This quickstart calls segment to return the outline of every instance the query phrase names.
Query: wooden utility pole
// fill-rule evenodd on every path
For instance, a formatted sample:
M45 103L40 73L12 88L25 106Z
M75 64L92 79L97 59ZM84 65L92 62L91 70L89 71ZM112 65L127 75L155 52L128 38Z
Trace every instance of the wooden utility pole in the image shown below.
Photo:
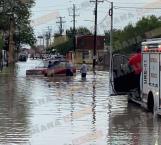
M75 25L76 21L76 16L80 16L78 15L76 15L76 8L75 4L73 4L73 8L72 11L73 9L73 14L69 16L72 16L73 18L73 42L74 52L76 49L76 23Z
M58 22L55 22L60 24L59 29L59 33L62 37L63 29L63 23L65 23L65 21L62 21L64 20L62 19L66 17L57 17L60 19Z
M96 1L89 1L91 2L95 2L95 8L94 12L95 18L94 33L94 42L93 55L93 71L95 74L96 57L97 57L96 51L97 47L97 12L98 6L98 2L104 2L102 1L94 0Z
M113 74L112 76L113 72L112 74L113 69L112 65L112 61L113 51L112 53L113 49L113 2L109 2L111 3L111 9L109 11L109 15L111 18L111 24L110 37L110 84L111 84L112 81L113 83ZM112 86L110 85L110 89L108 90L110 90L110 94L112 94L113 90L112 92Z

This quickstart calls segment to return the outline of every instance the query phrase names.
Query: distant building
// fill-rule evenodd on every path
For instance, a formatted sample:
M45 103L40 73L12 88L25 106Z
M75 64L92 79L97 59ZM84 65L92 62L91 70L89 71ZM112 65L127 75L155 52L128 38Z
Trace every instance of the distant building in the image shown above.
M83 36L78 36L76 37L76 41L77 49L80 50L84 50L82 49L87 50L93 50L94 46L94 36L92 35L81 35ZM97 38L97 48L96 46L97 50L103 50L104 48L104 42L105 36L97 36L96 40Z
M68 41L68 37L65 35L60 36L54 37L54 41L53 46L56 46L65 42Z
M84 35L80 36L77 36L76 39L76 50L74 58L75 63L82 63L83 59L84 60L88 63L92 63L93 61L93 57L94 41L94 36L92 35ZM97 61L103 61L103 59L104 55L103 57L105 51L104 42L105 36L97 36L97 42L96 49Z

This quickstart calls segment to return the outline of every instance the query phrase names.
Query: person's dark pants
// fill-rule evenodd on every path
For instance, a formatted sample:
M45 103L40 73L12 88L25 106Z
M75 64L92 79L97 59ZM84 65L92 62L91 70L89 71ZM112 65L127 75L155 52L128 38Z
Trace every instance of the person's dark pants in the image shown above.
M86 73L82 73L81 76L82 78L86 78Z
M140 74L135 74L135 81L138 91L139 95L140 93Z
M118 92L127 92L133 89L138 89L139 94L140 92L140 74L136 74L133 72L127 74L114 79L115 85L115 90Z
M73 72L69 69L67 69L66 72L66 76L73 76Z

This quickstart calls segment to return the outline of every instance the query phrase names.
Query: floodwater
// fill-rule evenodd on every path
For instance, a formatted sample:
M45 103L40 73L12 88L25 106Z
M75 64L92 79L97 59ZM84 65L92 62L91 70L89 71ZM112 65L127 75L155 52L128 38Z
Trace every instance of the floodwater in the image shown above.
M26 69L33 68L41 62L37 60L28 60L27 62L17 63L14 70L10 69L9 72L1 73L0 78L0 145L161 145L161 134L160 130L161 122L161 118L153 117L153 115L138 106L127 101L127 96L109 96L109 85L108 81L109 77L109 73L105 71L97 71L96 76L94 76L90 71L85 82L81 80L79 72L73 78L59 77L48 78L41 76L26 76L25 73Z

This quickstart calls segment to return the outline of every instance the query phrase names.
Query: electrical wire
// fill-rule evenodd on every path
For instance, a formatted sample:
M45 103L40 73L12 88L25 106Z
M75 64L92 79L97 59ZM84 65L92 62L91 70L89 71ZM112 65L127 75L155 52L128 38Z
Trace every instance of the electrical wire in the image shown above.
M152 9L156 10L157 9L161 9L161 8L157 7L159 8L156 7L154 8L146 7L124 7L118 6L114 6L115 9Z
M131 2L133 3L121 2L113 2L116 4L124 4L128 5L139 4L137 5L149 4L147 3L141 3L137 2L139 3L135 2L137 3L133 2L135 3ZM161 4L161 2L154 2L160 4Z

